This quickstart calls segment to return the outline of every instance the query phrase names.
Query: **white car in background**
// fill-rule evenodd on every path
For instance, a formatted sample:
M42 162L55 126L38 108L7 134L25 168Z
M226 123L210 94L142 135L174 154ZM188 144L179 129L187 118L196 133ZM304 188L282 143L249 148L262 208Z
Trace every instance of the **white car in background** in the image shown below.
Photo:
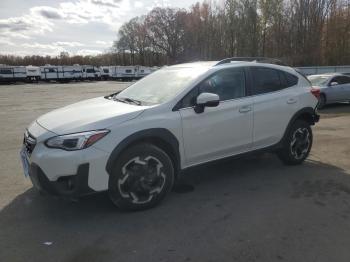
M75 197L90 193L108 190L111 199L118 208L129 210L138 210L152 207L159 203L170 191L177 177L185 169L212 161L246 153L263 150L275 152L284 163L292 165L300 164L307 158L312 146L312 127L320 119L315 111L318 92L313 90L308 80L291 68L265 63L226 60L219 62L203 62L184 64L166 67L151 74L118 93L83 101L51 112L38 118L26 130L21 155L26 177L30 177L35 187L44 192L67 197Z

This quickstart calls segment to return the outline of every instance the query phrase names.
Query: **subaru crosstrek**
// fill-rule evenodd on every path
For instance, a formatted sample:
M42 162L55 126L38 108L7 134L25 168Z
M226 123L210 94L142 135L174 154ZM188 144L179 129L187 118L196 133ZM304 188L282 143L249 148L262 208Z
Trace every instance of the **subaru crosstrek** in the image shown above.
M308 157L313 141L311 126L320 119L315 111L318 101L318 94L307 79L292 68L266 63L224 60L226 62L203 62L184 64L166 67L153 73L118 93L79 102L53 111L38 118L26 129L21 154L24 171L38 190L55 195L72 198L95 192L108 191L111 199L116 206L125 210L137 210L153 207L169 193L176 179L184 169L212 161L259 150L274 151L285 164L294 165L302 163Z

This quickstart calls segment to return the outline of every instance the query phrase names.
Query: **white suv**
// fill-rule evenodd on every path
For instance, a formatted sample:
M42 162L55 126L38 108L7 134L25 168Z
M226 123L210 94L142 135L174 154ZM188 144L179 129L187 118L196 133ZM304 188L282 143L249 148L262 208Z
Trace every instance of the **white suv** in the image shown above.
M171 189L177 177L184 169L211 161L259 150L275 151L285 164L301 164L309 154L312 144L312 132L310 126L320 119L315 111L318 101L317 96L307 79L290 67L280 66L266 63L235 61L229 59L221 62L203 62L184 64L167 67L155 72L118 93L84 101L56 110L42 116L32 123L25 132L24 145L21 153L25 174L31 178L33 185L41 191L65 197L77 197L89 193L108 190L111 199L120 209L137 210L153 207L162 200Z

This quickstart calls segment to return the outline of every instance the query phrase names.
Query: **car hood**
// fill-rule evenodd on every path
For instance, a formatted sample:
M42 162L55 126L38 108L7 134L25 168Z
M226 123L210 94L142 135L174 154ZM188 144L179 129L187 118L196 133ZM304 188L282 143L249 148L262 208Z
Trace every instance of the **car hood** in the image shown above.
M139 106L110 100L103 97L99 97L93 99L85 100L50 112L38 118L37 123L46 129L59 135L85 131L101 129L133 119L143 112L148 106Z

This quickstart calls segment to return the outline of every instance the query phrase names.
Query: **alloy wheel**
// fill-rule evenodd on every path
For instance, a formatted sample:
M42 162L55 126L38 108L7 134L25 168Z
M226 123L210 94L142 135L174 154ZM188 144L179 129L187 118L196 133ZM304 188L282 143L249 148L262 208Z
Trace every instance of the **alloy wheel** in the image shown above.
M311 143L311 138L309 130L306 128L297 128L293 134L292 139L290 145L290 150L292 155L295 159L299 160L305 157L308 153Z
M144 204L148 203L158 195L162 192L166 181L166 177L163 171L163 165L160 160L155 157L151 156L142 157L138 156L128 161L128 162L122 166L122 176L118 180L118 189L120 193L123 198L128 199L135 204Z

